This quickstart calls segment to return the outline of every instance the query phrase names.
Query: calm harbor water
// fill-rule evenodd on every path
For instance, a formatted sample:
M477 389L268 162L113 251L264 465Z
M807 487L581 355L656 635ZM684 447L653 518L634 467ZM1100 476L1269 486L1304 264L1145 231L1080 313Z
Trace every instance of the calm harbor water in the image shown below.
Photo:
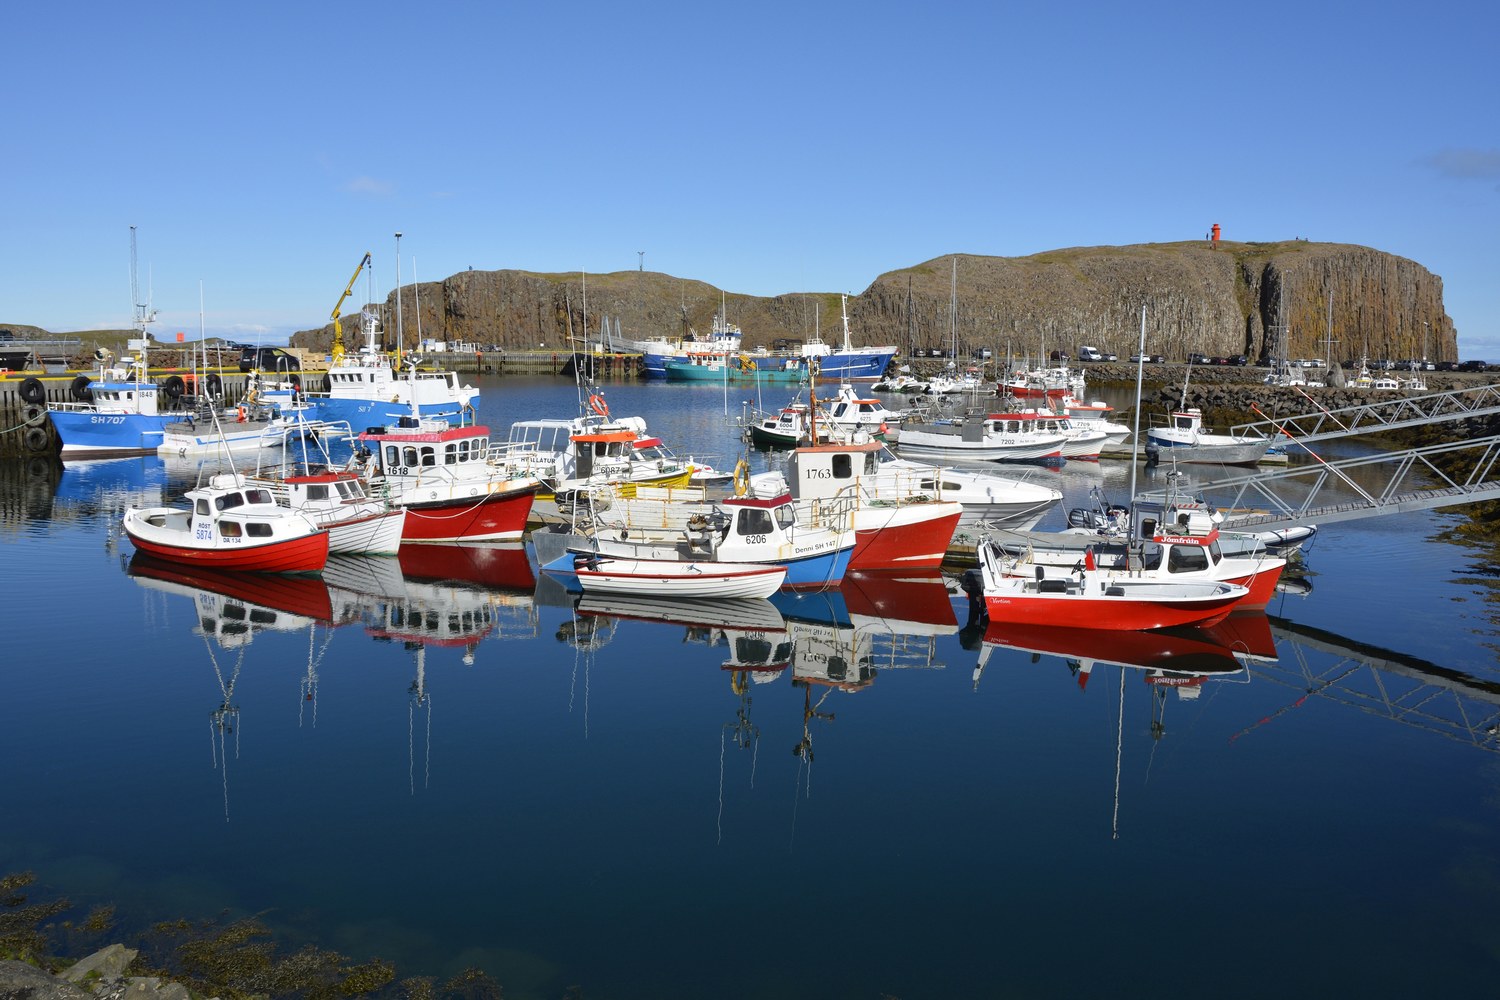
M1500 741L1495 592L1471 551L1431 539L1454 515L1408 514L1326 526L1306 557L1307 587L1283 595L1216 647L1189 635L1114 642L1063 634L983 635L941 579L851 581L837 594L778 599L774 611L583 605L536 579L523 547L425 553L335 565L322 580L253 585L140 564L117 526L124 505L177 499L196 473L149 458L66 467L58 480L10 468L0 478L0 544L13 624L0 670L0 751L8 778L0 831L0 870L30 869L77 901L115 901L122 921L256 912L288 939L396 962L402 976L484 967L512 997L555 997L577 983L588 997L969 997L1059 995L1412 995L1492 989L1500 968ZM730 468L743 447L726 421L754 391L620 383L606 388L614 413L640 413L671 446ZM572 386L553 380L490 380L481 414L499 437L513 419L574 411ZM1129 493L1126 462L1018 470L1058 485L1074 505L1099 486L1116 500ZM1212 675L1168 674L1161 666L1210 668Z

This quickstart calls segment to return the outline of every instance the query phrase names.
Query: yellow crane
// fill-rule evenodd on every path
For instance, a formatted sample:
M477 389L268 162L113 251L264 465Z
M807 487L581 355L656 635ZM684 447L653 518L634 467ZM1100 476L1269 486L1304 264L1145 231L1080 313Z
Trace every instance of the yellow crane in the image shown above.
M345 352L340 321L342 304L352 292L354 285L361 273L371 263L371 253L367 252L357 267L343 293L340 297L333 310L331 316L334 326L332 345L330 353L332 365L337 365L341 363Z

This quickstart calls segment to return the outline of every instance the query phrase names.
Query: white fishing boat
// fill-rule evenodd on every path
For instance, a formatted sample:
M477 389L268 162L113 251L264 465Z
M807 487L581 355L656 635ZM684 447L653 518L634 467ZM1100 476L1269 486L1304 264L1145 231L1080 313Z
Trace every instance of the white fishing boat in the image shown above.
M822 405L823 409L818 418L820 424L827 424L831 438L852 442L860 434L873 438L884 440L893 435L900 422L900 415L887 409L880 399L860 397L851 383L841 383L833 398Z
M898 447L902 457L981 461L1022 461L1060 458L1068 437L1061 432L1041 430L1036 413L993 413L980 417L907 417L901 425Z
M327 471L314 473L282 476L250 475L245 477L247 484L264 486L279 504L308 516L329 534L329 552L339 554L394 555L399 549L407 515L406 508L374 498L366 493L364 481L355 473L348 471Z
M1250 437L1213 433L1204 429L1202 411L1195 406L1171 412L1168 426L1150 428L1147 432L1148 459L1153 448L1161 459L1182 463L1234 465L1253 465L1264 459L1272 442L1270 438Z
M673 596L688 598L766 598L778 590L787 574L786 566L751 563L722 563L709 560L697 561L634 559L603 555L593 552L580 552L573 555L573 571L583 592Z

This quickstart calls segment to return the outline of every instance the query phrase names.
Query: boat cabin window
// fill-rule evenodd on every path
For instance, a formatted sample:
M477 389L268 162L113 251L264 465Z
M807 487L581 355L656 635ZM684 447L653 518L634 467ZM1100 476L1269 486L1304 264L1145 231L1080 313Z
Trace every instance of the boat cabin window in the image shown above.
M1192 418L1185 415L1177 415L1175 418L1175 426L1179 429L1187 430L1192 428Z
M1163 547L1155 543L1147 543L1142 546L1141 559L1141 569L1146 570L1154 570L1160 568L1163 552Z
M847 411L848 407L847 403L839 402L834 408L831 415L835 417L840 417Z
M307 488L307 496L309 500L318 500L320 501L329 499L329 492L326 484L309 484Z
M775 519L778 525L783 531L791 529L796 524L796 519L795 508L790 504L784 504L776 509L775 515Z
M245 504L244 496L238 492L227 493L215 498L214 502L217 510L221 511L233 509Z
M219 532L222 538L238 538L242 536L242 526L238 521L230 520L222 520L218 522Z
M847 454L834 454L832 458L831 467L834 479L849 479L853 476L852 457Z
M254 521L246 522L245 528L245 532L249 537L268 538L272 536L273 532L270 524L264 522Z
M1144 537L1152 537L1156 532L1157 522L1155 518L1145 518L1141 520L1140 534Z
M739 511L738 525L739 535L766 535L771 533L773 526L772 520L769 512L759 508L744 508Z
M206 516L211 513L209 502L206 498L198 498L195 502L195 511L197 515Z
M1208 569L1208 557L1204 549L1198 546L1174 545L1169 551L1167 568L1169 573L1201 571Z
M273 504L274 501L269 491L263 488L253 488L246 491L247 502L254 504Z
M415 467L419 465L420 456L417 448L413 446L406 446L403 451L404 465L411 467Z

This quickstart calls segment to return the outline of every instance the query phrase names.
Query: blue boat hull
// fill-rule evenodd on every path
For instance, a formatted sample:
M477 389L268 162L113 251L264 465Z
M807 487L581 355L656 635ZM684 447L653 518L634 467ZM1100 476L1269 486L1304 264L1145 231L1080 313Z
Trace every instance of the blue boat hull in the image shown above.
M866 350L836 351L819 359L819 379L831 381L875 381L883 376L895 353L895 348L880 350Z
M316 406L317 419L325 421L346 421L355 432L371 427L393 424L402 417L412 416L410 404L392 402L385 400L365 400L309 395L308 402ZM451 405L431 405L419 407L421 416L426 417L450 419L457 422L462 415L460 406Z
M89 453L117 453L154 452L162 442L164 429L167 424L182 420L184 415L180 413L146 415L52 410L50 416L62 445L62 454Z

